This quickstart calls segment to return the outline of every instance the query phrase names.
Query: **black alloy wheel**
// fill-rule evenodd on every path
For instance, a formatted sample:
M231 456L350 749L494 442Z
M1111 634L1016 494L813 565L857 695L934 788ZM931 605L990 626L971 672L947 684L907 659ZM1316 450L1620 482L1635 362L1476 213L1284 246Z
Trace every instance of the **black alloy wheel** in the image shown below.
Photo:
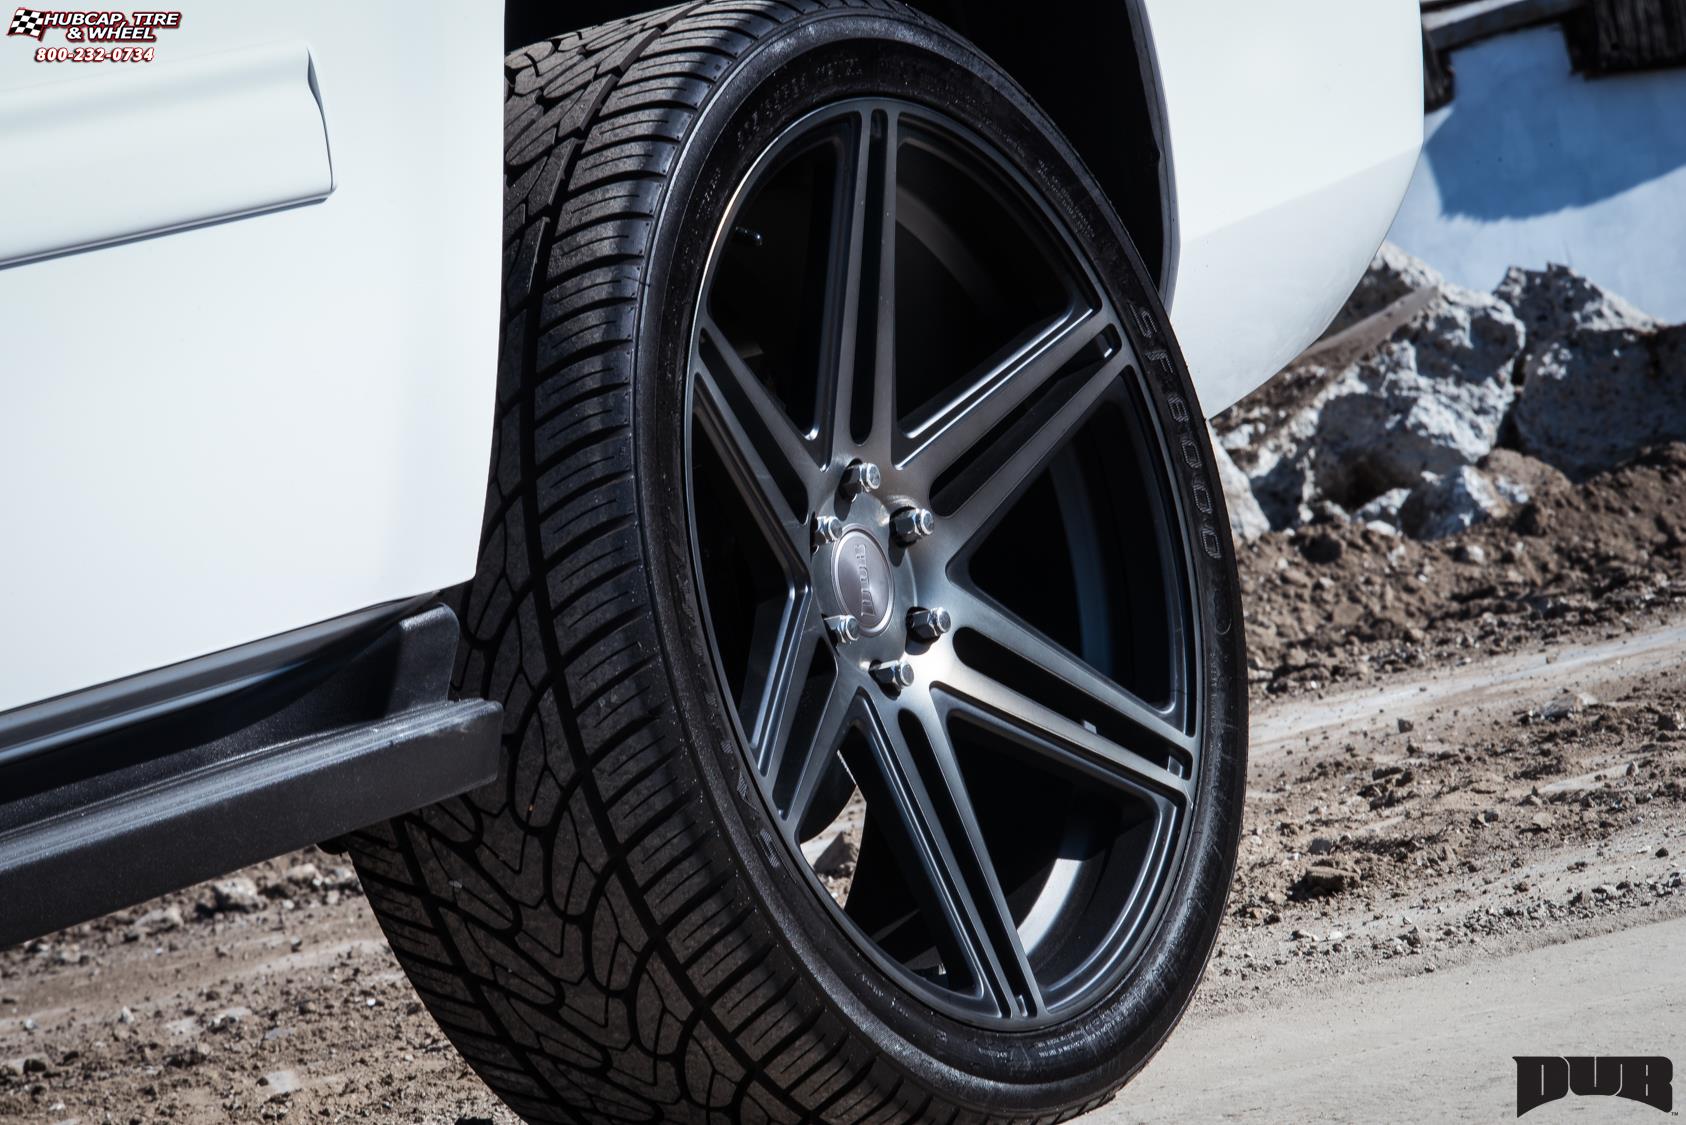
M1238 584L1208 437L1163 308L1109 202L1054 127L1005 73L942 25L891 0L703 0L533 45L508 57L504 319L487 513L477 576L452 597L464 630L455 689L504 704L506 768L496 784L359 834L352 849L372 906L423 1000L463 1056L517 1113L532 1121L1060 1121L1107 1101L1167 1041L1213 948L1236 858L1245 775L1245 684Z
M852 100L809 114L779 137L752 167L717 235L693 330L689 454L693 547L718 674L735 707L741 739L784 842L796 854L838 822L860 857L845 889L809 876L865 951L922 997L963 1019L1034 1025L1081 1006L1126 971L1149 929L1183 834L1202 737L1190 694L1200 611L1156 434L1143 431L1139 363L1111 301L1053 216L989 142L938 110L899 100Z

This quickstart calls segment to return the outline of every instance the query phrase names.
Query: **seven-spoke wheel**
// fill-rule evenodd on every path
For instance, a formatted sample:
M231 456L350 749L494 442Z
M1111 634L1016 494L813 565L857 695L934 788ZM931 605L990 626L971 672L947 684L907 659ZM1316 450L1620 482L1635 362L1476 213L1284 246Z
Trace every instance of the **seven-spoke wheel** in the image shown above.
M699 303L691 360L691 494L695 550L720 677L736 706L744 745L787 845L799 851L849 810L860 858L836 905L852 936L929 1000L966 1017L1023 1023L1054 1018L1107 987L1126 966L1152 915L1186 819L1202 734L1187 690L1198 607L1163 480L1169 469L1139 425L1138 363L1112 303L1064 231L987 141L939 111L904 102L865 99L828 107L793 124L754 165L721 227Z
M1026 95L971 46L895 0L730 1L677 7L535 46L510 57L504 315L496 428L480 568L456 603L465 630L456 687L503 703L505 768L497 784L360 835L353 849L369 898L418 991L465 1058L528 1121L1057 1121L1107 1099L1166 1040L1214 944L1239 835L1246 721L1236 581L1205 431L1153 285L1097 185Z

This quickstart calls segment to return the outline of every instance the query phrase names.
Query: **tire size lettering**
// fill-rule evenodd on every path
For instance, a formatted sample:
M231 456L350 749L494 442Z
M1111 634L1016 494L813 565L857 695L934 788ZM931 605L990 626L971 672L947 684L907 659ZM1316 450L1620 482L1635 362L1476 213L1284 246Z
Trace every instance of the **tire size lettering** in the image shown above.
M1179 448L1182 462L1187 470L1194 502L1199 515L1197 534L1202 550L1213 560L1222 559L1222 540L1216 523L1215 506L1207 480L1197 434L1193 426L1194 412L1178 388L1175 366L1167 349L1155 347L1141 354L1143 365L1150 370L1164 392L1168 413L1180 429L1171 438ZM1144 306L1128 301L1130 314L1142 335L1151 339L1158 336L1152 314Z

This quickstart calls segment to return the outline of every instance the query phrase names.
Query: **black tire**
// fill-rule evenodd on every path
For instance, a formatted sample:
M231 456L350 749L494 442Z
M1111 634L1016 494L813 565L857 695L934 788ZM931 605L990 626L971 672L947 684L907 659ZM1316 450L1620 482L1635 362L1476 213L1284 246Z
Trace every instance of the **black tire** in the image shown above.
M374 910L421 997L465 1059L514 1110L532 1122L699 1120L1061 1120L1104 1102L1154 1054L1185 1009L1214 942L1236 856L1245 768L1245 691L1237 579L1207 435L1165 317L1139 260L1091 177L1028 98L975 50L932 21L887 0L736 1L685 5L532 46L508 57L503 335L493 460L478 576L456 599L464 631L456 688L504 704L506 767L498 784L357 835L352 851ZM695 299L715 228L746 165L782 127L813 107L860 96L902 97L980 123L1069 227L1119 312L1117 330L1139 360L1145 431L1157 438L1194 605L1191 680L1200 745L1183 841L1139 957L1081 1010L1022 1027L979 1025L924 1002L865 957L779 846L714 673L689 546L684 453L686 374Z

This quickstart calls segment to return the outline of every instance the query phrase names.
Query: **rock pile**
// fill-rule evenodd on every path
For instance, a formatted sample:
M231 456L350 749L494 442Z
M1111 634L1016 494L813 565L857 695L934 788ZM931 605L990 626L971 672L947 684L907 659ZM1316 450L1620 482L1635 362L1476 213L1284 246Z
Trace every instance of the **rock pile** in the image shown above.
M1284 373L1213 421L1221 470L1238 538L1316 523L1357 522L1384 533L1436 540L1505 514L1540 493L1615 467L1655 444L1686 439L1686 326L1666 327L1561 265L1538 271L1512 269L1491 295L1454 285L1397 248L1385 245L1327 335Z

